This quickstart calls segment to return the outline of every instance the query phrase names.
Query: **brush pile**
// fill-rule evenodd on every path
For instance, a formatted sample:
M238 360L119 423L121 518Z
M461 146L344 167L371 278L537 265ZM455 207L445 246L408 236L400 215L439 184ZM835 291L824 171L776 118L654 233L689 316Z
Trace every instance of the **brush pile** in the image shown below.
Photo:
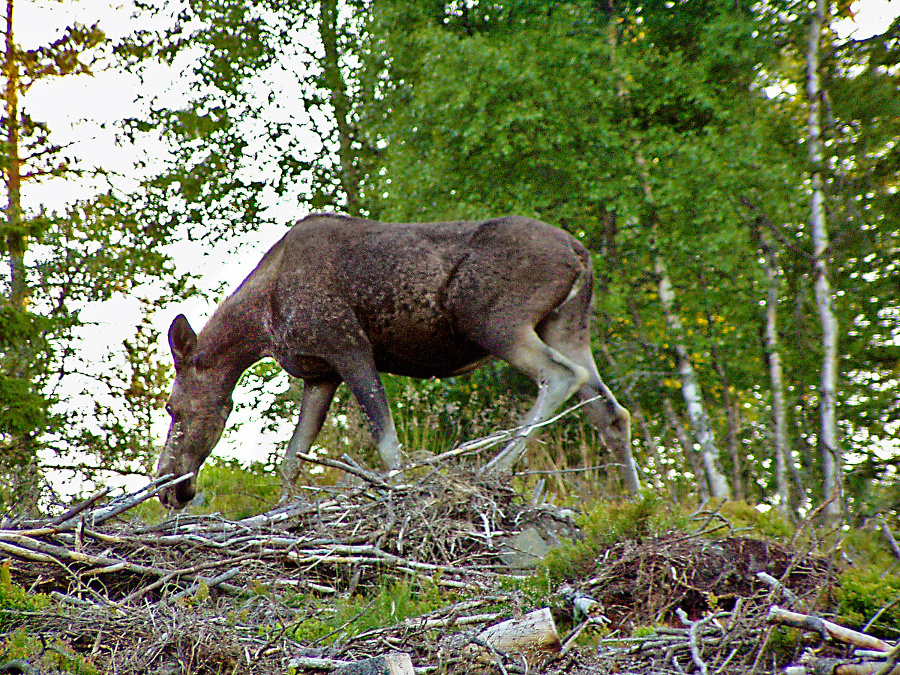
M654 673L773 672L771 607L776 601L795 609L814 606L832 580L826 560L797 554L784 546L740 537L711 538L709 529L610 545L573 578L546 588L547 575L523 567L543 553L520 549L528 533L549 544L580 537L570 512L521 495L495 482L440 470L406 486L367 482L355 486L320 490L311 497L244 520L176 514L153 526L129 517L129 511L171 482L155 481L142 490L109 501L103 491L54 518L0 521L0 601L19 587L48 599L39 608L0 602L0 639L18 631L41 638L42 652L25 658L0 648L0 673L76 672L76 661L84 672L123 673L335 673L373 657L402 652L417 673ZM562 630L539 649L507 651L490 637L505 620L522 618L527 622L540 614L542 631ZM415 586L432 599L412 610L400 606L408 595L376 592Z

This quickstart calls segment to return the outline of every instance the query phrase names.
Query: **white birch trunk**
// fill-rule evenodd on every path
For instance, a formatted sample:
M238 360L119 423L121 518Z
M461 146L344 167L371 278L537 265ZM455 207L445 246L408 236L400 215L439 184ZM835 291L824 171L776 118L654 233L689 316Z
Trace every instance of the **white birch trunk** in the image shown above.
M776 489L779 500L778 509L781 514L787 516L790 508L790 488L788 478L788 469L791 451L787 429L787 421L782 368L777 326L777 307L779 295L778 266L775 253L765 232L760 229L759 233L760 243L765 259L765 271L767 283L765 336L771 388L775 437L775 457Z
M696 375L683 339L684 332L682 322L674 307L674 293L665 262L660 253L656 252L653 268L657 278L659 296L670 332L674 342L683 395L691 423L700 446L702 460L709 486L710 494L713 498L728 498L732 493L726 477L719 466L719 455Z
M833 520L840 516L842 485L836 419L837 343L838 327L833 308L833 298L827 273L828 241L822 168L824 157L821 127L821 110L822 92L819 77L819 47L826 14L826 0L817 0L810 24L807 55L807 95L809 107L808 120L808 152L812 169L810 217L814 259L815 297L822 330L823 360L820 381L820 433L819 444L823 460L823 489L825 498L839 497L827 505L825 513Z
M669 424L672 428L673 432L682 448L685 456L689 463L697 481L699 494L701 502L706 502L710 497L708 486L708 481L704 479L705 472L699 461L697 454L679 417L678 416L670 399L667 396L663 401L663 408Z

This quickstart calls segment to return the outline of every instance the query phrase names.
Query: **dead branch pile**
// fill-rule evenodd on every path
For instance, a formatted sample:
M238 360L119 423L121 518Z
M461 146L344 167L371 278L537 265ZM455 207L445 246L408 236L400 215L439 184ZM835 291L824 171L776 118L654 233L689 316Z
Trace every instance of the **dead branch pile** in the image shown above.
M766 617L776 601L793 608L810 606L830 581L826 561L776 544L738 537L711 539L708 532L620 542L602 551L590 568L555 592L552 610L535 607L510 579L527 573L507 565L518 535L536 528L546 540L577 536L570 514L546 504L534 504L508 487L441 470L407 486L371 481L352 487L320 489L311 497L244 520L178 515L152 526L128 517L128 511L170 483L160 479L137 492L106 502L106 490L52 519L0 521L0 564L8 564L14 584L51 596L53 605L41 611L0 610L0 632L21 626L86 655L105 673L288 673L408 673L445 673L674 673L777 672L766 650L773 630ZM413 581L441 591L438 608L367 625L374 589ZM337 600L361 596L358 608L325 635L305 627L335 616ZM578 647L577 637L593 633L593 647Z
M231 672L221 664L231 664L241 672L283 672L290 659L313 658L314 668L325 668L408 643L423 640L437 629L476 634L487 625L507 617L516 595L500 591L500 582L512 573L500 560L510 535L543 520L551 530L572 527L555 509L530 506L510 489L470 477L449 477L434 472L418 483L396 487L382 483L321 491L315 499L300 501L236 522L217 516L174 516L157 525L121 520L124 513L171 483L160 479L142 490L101 505L106 490L53 519L0 521L0 561L8 557L14 582L30 590L47 594L66 610L39 616L17 616L86 650L108 672ZM327 608L329 598L412 578L471 598L384 630L352 631L352 625L341 631L340 649L311 648L293 639L296 629L318 612L295 599L308 596L319 598Z

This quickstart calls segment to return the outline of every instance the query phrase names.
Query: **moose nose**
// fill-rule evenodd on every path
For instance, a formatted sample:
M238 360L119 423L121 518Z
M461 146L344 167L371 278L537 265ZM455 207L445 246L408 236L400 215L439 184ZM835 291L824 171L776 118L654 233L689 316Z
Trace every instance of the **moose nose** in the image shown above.
M181 509L189 503L196 495L196 489L192 478L174 486L165 489L159 495L160 502L168 508L177 510Z

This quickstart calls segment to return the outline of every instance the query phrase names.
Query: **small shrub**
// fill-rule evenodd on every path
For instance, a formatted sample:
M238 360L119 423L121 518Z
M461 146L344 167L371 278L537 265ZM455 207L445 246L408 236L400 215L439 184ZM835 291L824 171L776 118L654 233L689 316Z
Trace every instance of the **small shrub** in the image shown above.
M634 502L598 502L578 518L578 524L582 537L550 551L546 559L546 563L550 578L556 581L575 578L589 572L602 551L612 545L627 540L641 540L677 530L688 529L688 520L678 508L665 503L656 495L647 495L642 500Z
M0 629L9 628L15 611L38 611L49 605L50 600L47 595L39 593L30 593L12 582L10 567L10 563L7 561L0 565L0 609L7 610L0 613Z
M900 635L900 575L892 573L881 573L876 569L852 569L842 574L837 592L840 622L861 630L868 622L873 621L866 632L891 640Z
M37 672L70 673L74 675L99 675L99 669L85 657L72 651L65 643L58 639L49 641L25 628L20 628L0 638L0 664L21 660L32 666ZM8 672L19 672L17 669Z

